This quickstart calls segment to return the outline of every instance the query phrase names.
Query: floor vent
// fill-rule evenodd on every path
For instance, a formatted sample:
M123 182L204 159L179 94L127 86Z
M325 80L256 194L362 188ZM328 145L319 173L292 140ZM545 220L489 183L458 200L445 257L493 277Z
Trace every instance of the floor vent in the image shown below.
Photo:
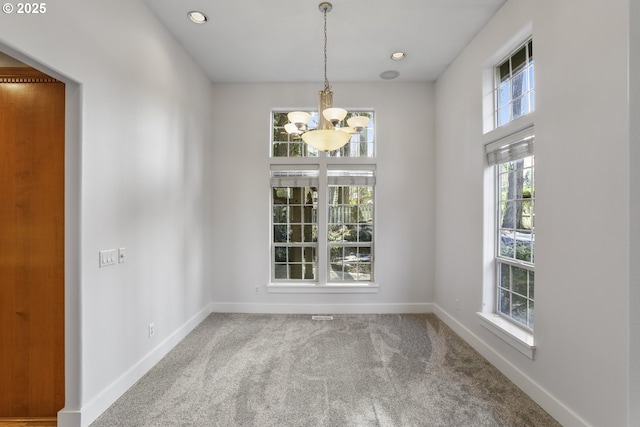
M329 315L314 315L313 317L312 315L312 320L333 320L333 316Z

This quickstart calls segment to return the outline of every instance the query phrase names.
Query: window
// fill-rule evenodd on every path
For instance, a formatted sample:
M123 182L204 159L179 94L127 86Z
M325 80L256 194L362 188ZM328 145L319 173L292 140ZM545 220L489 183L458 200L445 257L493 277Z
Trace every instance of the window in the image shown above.
M330 263L329 282L366 281L371 281L372 275L374 177L373 170L350 171L330 170L328 173L329 181L328 204L329 208L328 227L328 246Z
M533 145L533 126L513 135L487 145L486 152L489 164L495 168L496 184L496 245L495 249L496 271L496 313L529 330L533 330L534 325L535 231L535 183Z
M532 40L530 39L519 47L495 68L495 83L494 87L495 97L495 113L496 127L500 127L513 120L534 110L534 73Z
M317 150L309 146L298 136L290 135L285 131L284 126L288 121L287 116L288 112L273 112L272 117L273 126L272 131L272 150L271 155L278 158L289 157L318 157L320 154ZM367 111L356 111L347 113L345 121L355 115L366 116L370 118L368 126L358 133L352 136L351 140L341 149L327 153L327 157L333 157L362 158L366 157L371 158L375 156L373 112ZM308 129L314 129L317 127L318 113L313 111L305 111L311 114L311 118L308 124Z
M306 144L301 139L288 135L284 129L287 119L285 112L272 112L272 129L270 178L271 196L271 283L311 285L372 284L374 280L374 230L375 182L376 168L374 159L374 114L370 111L356 111L356 115L368 115L370 120L367 128L352 136L351 140L341 149L329 153L319 152ZM311 112L310 129L318 113Z
M272 211L272 266L272 281L282 280L315 281L317 277L318 221L318 170L290 170L284 171L275 169L271 171Z

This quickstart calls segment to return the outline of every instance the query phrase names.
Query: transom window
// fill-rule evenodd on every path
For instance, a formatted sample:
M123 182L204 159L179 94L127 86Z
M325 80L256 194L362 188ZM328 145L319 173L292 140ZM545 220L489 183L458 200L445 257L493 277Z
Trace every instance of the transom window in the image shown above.
M272 148L271 153L272 157L319 157L319 151L309 146L298 136L288 134L284 128L284 124L288 123L287 112L273 112L272 143ZM370 118L369 122L366 128L352 136L350 140L345 146L338 150L327 153L327 157L342 157L359 158L366 157L370 158L375 156L373 112L369 111L353 111L348 113L343 122L355 115L360 116L366 116ZM311 114L311 119L307 125L309 129L313 129L317 128L318 118L318 113L314 111L305 111Z
M534 110L534 73L532 40L530 39L520 46L495 68L495 114L496 126L500 127L513 120Z

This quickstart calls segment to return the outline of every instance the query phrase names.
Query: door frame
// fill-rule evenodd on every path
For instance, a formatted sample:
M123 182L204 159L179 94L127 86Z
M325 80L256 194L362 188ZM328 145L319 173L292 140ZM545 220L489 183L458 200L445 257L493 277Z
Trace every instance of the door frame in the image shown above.
M82 103L82 85L68 76L0 42L0 51L32 67L49 75L65 84L65 153L64 190L65 196L64 207L65 211L64 226L64 302L65 306L64 325L65 402L65 406L58 414L58 427L78 427L82 425L81 418L82 400L81 389L82 369L81 280L81 207L82 175L81 151Z

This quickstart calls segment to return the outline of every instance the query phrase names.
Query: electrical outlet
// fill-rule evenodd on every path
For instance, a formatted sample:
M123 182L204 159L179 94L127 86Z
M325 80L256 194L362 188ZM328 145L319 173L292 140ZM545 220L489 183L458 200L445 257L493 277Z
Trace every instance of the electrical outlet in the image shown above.
M122 247L118 249L118 261L119 263L123 263L125 262L126 254L126 248Z
M260 293L260 287L258 286L255 287L255 292L256 294Z
M150 323L148 326L148 337L151 338L153 337L155 332L155 328L154 323Z

